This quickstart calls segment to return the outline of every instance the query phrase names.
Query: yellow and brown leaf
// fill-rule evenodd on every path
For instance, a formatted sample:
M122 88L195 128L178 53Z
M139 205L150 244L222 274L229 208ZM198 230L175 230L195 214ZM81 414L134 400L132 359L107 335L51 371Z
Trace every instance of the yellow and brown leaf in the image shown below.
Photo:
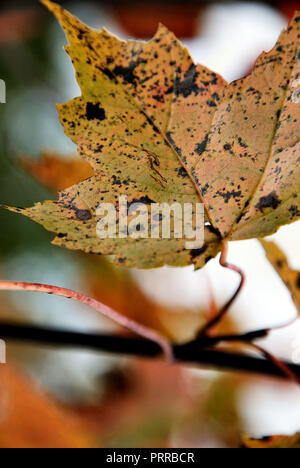
M300 271L292 269L284 252L273 242L262 240L261 239L261 243L266 253L267 258L278 274L290 292L295 305L300 315Z
M72 60L82 95L58 107L61 122L67 135L77 144L79 153L93 168L96 175L60 193L59 201L47 201L25 210L14 209L28 216L56 234L55 244L88 252L114 255L115 262L126 266L142 268L156 267L166 264L176 266L192 264L198 269L218 253L222 239L235 240L267 236L282 225L300 218L299 177L300 111L298 94L300 83L300 57L299 53L300 13L296 14L288 29L283 32L273 50L260 56L252 73L244 79L228 84L220 76L200 65L195 65L188 52L169 30L161 25L151 41L121 41L104 30L98 32L88 27L58 5L47 0L41 1L57 16L69 40L67 51ZM146 203L204 203L206 210L205 243L202 249L186 251L184 239L98 239L96 235L96 211L99 203L112 203L118 208L119 195L127 195L129 203L139 201Z

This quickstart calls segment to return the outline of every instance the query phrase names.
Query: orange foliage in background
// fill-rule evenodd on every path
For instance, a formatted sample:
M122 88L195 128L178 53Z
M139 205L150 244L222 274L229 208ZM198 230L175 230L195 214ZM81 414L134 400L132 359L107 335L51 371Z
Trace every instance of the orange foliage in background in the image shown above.
M5 44L22 42L31 36L37 34L38 16L34 10L14 10L12 11L7 11L0 14L0 43L1 45Z
M92 447L92 441L78 419L71 410L67 410L54 401L51 397L43 394L33 382L33 381L26 377L17 369L10 365L1 365L0 370L0 447L5 448L85 448Z
M126 32L135 37L146 39L153 36L160 22L173 31L176 36L180 38L191 38L195 36L197 31L197 21L202 10L201 5L191 2L186 2L183 4L171 2L157 2L153 3L137 2L129 3L125 2L122 4L118 4L113 8L113 12L119 22Z

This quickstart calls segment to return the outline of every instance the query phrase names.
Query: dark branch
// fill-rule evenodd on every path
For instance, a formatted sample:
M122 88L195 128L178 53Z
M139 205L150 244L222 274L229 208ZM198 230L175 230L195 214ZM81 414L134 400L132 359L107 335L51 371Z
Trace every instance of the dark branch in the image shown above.
M152 358L161 356L161 349L156 343L149 341L132 337L105 334L85 333L74 332L19 325L1 322L0 327L0 338L43 345L60 346L67 348L86 348L95 351L100 351L112 353L123 354ZM204 348L205 343L200 340L196 340L184 345L176 345L172 348L177 362L190 365L194 365L224 370L232 370L259 374L276 377L286 378L279 368L274 365L270 361L241 354L220 350ZM300 377L300 365L285 363L296 375ZM251 337L255 336L256 331L252 333Z

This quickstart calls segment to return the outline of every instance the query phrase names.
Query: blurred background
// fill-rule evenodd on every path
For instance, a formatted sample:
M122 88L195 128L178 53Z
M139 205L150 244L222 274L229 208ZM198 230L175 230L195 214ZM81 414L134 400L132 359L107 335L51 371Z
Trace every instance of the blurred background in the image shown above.
M238 447L243 431L255 435L292 433L300 430L300 391L295 385L274 380L194 369L167 366L159 363L80 351L70 351L10 344L8 348L8 365L0 368L0 446L31 446L168 447ZM78 160L75 147L65 135L58 121L55 105L79 95L71 63L63 49L66 39L56 20L38 1L9 1L0 2L0 78L6 82L6 104L0 104L0 203L27 207L35 202L56 197L56 192L90 175L90 169ZM131 317L155 328L177 342L184 342L193 338L210 313L226 301L236 288L238 280L235 275L223 270L215 259L198 273L189 267L181 269L164 268L150 271L130 271L112 266L106 260L50 246L51 235L28 219L0 210L0 275L4 279L49 283L85 292ZM280 32L300 5L300 1L237 2L189 1L148 1L59 1L91 27L103 27L122 38L151 38L159 21L169 27L189 49L194 59L221 74L229 81L239 78L250 71L257 56L263 51L272 48ZM260 245L255 241L243 241L230 245L230 261L242 267L247 275L247 285L222 326L224 332L242 331L278 325L289 321L296 313L289 294L267 261ZM27 293L0 294L0 318L83 331L115 330L111 324L84 307L58 298ZM285 330L275 332L262 344L278 356L291 360L300 330L297 324ZM287 254L292 266L300 270L299 222L283 228L273 237Z

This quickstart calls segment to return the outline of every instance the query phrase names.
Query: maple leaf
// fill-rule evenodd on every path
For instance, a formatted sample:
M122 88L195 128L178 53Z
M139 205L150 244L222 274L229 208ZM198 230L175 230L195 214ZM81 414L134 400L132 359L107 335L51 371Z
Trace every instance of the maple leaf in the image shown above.
M300 433L290 436L285 435L279 436L268 436L261 439L256 439L245 436L243 438L243 444L245 448L257 448L255 449L262 448L300 448Z
M300 271L292 269L284 252L273 242L262 240L261 239L261 243L266 253L267 258L278 274L290 292L294 303L300 315Z
M95 176L62 192L58 201L47 201L28 209L13 209L40 223L47 229L57 234L53 244L94 253L114 255L114 261L125 266L144 268L160 266L166 264L177 266L192 264L198 269L219 252L222 241L263 237L274 232L282 225L300 218L299 179L300 109L299 105L300 67L299 43L300 29L300 11L296 14L288 29L283 32L274 48L259 57L251 74L244 78L228 84L217 74L200 65L195 65L188 52L169 30L161 25L151 42L121 41L104 30L98 32L88 27L58 5L47 0L41 1L57 16L68 37L69 45L66 49L72 60L82 95L58 107L61 122L66 133L78 147L79 153L93 168ZM129 203L136 200L148 203L195 203L203 201L206 211L205 244L201 249L187 250L183 239L98 239L96 235L96 212L99 202L116 204L120 194L127 195Z

